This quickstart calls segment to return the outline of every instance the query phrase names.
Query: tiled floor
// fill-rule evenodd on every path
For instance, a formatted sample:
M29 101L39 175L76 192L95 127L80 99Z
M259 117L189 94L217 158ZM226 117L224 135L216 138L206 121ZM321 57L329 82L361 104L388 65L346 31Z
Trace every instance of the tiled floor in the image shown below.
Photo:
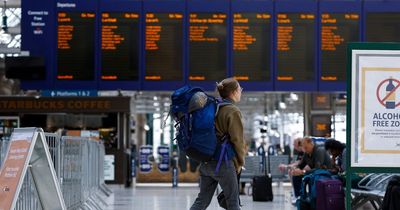
M195 186L174 188L169 187L139 186L132 188L125 188L121 186L109 186L114 193L106 200L109 205L107 210L189 210L190 207L197 195L199 188ZM253 202L251 196L241 196L241 200L243 205L242 210L265 210L294 210L295 208L289 203L290 187L286 186L279 187L274 187L274 202ZM218 205L216 197L215 196L212 202L208 209L211 210L223 210Z

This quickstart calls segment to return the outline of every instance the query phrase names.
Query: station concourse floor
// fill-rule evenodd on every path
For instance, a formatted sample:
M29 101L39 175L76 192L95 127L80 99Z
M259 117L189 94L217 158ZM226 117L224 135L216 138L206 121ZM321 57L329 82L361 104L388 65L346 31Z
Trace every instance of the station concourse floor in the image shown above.
M172 188L170 184L162 186L149 186L136 184L136 186L131 188L124 188L123 186L109 185L109 188L114 192L106 201L109 205L106 210L189 210L199 191L198 187L194 185L179 186L178 188ZM274 196L274 202L253 202L251 196L241 194L242 210L258 210L262 209L269 210L295 210L296 208L290 204L290 194L291 186L273 186ZM211 203L207 210L222 210L224 209L219 207L216 196L215 195Z
M105 200L108 205L107 210L189 210L200 189L196 185L190 184L188 185L182 184L177 188L172 188L170 184L136 184L135 187L127 188L121 185L107 185L113 192L113 194ZM253 202L251 196L241 194L242 210L298 210L290 202L291 186L286 184L278 186L275 183L273 187L274 197L274 202ZM218 206L216 195L213 199L207 210L224 210ZM372 206L368 204L356 210L373 210Z

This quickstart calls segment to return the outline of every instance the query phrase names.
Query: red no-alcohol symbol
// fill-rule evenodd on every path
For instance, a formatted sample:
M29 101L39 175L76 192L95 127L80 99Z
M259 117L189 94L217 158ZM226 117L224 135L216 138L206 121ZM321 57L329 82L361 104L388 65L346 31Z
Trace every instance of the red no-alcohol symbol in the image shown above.
M386 107L385 103L388 98L393 94L397 91L396 90L400 87L400 81L396 79L390 78L391 79L386 79L381 82L378 86L376 91L376 95L379 102L379 103L385 107ZM385 83L390 82L388 81L392 80L395 86L395 88L393 89L388 93L387 94L385 90L386 95L383 95L383 97L381 97L380 91L382 87ZM399 102L395 105L396 107L400 106L400 102Z

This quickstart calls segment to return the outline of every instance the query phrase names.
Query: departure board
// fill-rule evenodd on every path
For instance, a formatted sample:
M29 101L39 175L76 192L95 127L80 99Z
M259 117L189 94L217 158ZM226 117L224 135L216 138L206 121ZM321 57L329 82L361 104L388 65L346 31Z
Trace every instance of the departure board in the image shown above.
M136 13L122 13L102 13L101 41L101 80L138 80L139 70L139 15Z
M57 59L57 79L62 80L94 80L94 48L95 40L94 42L95 28L95 13L85 12L58 12L58 34L57 38L58 42Z
M371 42L400 42L400 13L390 13L384 12L386 13L367 13L366 18L366 41Z
M145 41L145 67L146 71L145 80L156 80L179 81L183 79L183 53L182 46L183 40L183 15L180 13L147 13L146 16Z
M314 79L315 65L314 67L315 51L315 46L314 42L315 38L315 14L286 13L279 13L277 16L277 81L309 81Z
M227 35L227 15L222 13L190 13L189 44L189 80L220 80L226 77L227 67L227 45L226 41Z
M337 14L325 13L321 15L321 81L346 81L346 57L347 43L352 42L359 41L359 14Z
M265 81L270 80L270 66L271 44L271 15L266 13L235 13L233 23L233 68L234 76L237 80L256 81Z

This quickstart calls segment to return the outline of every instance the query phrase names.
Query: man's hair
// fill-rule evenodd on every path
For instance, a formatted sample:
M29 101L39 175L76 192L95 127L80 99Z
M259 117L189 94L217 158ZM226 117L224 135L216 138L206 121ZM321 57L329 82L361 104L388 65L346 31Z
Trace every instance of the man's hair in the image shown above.
M314 144L314 142L312 138L308 136L304 136L306 137L303 137L302 144L306 143L305 142L309 143Z
M295 142L296 146L301 147L302 145L302 140L304 139L300 138L296 138L294 141L294 144Z
M325 141L325 150L336 150L342 152L346 147L346 145L334 139L329 139Z

